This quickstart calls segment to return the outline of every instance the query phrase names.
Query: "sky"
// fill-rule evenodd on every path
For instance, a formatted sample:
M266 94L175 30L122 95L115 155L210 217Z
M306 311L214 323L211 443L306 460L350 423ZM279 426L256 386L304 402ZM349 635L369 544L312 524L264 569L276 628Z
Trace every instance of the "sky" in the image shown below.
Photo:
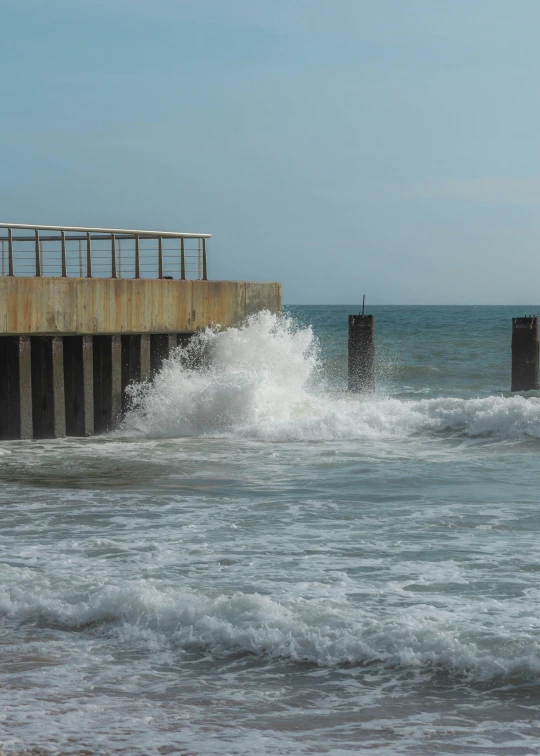
M124 227L212 233L208 249L210 278L283 281L284 303L357 304L364 293L371 304L532 304L540 302L540 89L539 0L0 0L0 222Z

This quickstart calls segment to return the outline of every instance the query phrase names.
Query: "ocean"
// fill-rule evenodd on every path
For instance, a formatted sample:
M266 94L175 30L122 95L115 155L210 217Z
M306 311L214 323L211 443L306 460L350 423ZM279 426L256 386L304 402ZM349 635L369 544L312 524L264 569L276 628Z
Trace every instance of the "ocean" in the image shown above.
M206 333L166 362L151 386L132 387L133 406L116 432L91 439L0 442L0 739L3 755L102 754L211 756L219 754L475 754L523 756L540 752L540 396L510 395L511 317L537 313L539 307L376 307L377 394L365 397L347 394L347 317L357 306L288 307L283 318L262 312L237 329ZM205 367L192 368L192 352L204 352Z

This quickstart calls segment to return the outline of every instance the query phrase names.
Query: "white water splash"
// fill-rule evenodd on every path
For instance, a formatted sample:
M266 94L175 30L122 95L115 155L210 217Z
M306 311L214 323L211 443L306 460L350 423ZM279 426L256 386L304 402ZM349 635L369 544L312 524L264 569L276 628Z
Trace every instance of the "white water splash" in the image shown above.
M383 396L363 397L328 391L322 381L317 342L310 328L299 328L288 318L263 312L249 318L243 326L221 332L209 329L197 336L187 348L179 349L166 361L152 384L141 384L131 387L133 406L123 422L121 433L137 433L148 437L223 436L271 441L364 439L369 440L405 438L414 434L440 432L476 437L521 438L540 438L540 399L534 398L496 396L474 399L443 398L426 400L400 400ZM198 360L203 366L193 367L193 362Z

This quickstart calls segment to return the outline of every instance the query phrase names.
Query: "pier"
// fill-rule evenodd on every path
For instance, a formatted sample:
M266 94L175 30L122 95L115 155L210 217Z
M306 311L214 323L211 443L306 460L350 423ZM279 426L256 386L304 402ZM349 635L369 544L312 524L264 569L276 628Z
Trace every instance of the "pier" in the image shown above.
M208 278L208 242L211 234L62 226L40 226L0 223L0 439L56 438L66 436L86 436L112 429L125 408L125 387L132 381L149 380L175 347L188 341L194 333L211 325L229 327L240 323L246 316L261 310L281 311L281 284L276 282L216 281Z

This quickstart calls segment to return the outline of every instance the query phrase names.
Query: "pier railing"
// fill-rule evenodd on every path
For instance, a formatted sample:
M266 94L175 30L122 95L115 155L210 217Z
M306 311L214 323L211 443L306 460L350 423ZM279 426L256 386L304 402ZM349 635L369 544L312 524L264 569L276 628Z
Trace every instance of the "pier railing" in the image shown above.
M121 278L163 278L207 280L207 244L210 234L65 226L54 226L0 223L0 276L31 276Z

